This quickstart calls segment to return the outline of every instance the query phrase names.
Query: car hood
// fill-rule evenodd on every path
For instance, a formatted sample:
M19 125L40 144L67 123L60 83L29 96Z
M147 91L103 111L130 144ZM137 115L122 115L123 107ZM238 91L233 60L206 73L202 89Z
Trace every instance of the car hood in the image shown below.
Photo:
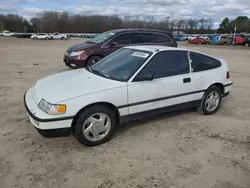
M83 50L87 48L89 48L96 45L96 44L85 42L86 43L81 43L75 44L71 46L67 49L67 52L70 52Z
M126 86L126 83L112 80L96 75L90 72L85 69L76 69L78 70L73 70L60 73L46 77L38 81L32 89L33 100L38 104L42 100L40 99L44 99L51 103L59 103L63 101L93 93L102 91L119 87Z

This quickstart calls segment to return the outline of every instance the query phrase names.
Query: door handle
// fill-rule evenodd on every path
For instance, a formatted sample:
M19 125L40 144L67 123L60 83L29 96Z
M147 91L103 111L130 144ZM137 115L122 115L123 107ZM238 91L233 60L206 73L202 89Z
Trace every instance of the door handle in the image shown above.
M184 78L183 81L183 83L186 83L191 82L191 78Z

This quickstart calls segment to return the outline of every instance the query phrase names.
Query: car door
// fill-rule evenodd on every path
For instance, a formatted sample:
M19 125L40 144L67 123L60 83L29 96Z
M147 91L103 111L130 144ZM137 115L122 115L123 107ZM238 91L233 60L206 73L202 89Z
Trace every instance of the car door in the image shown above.
M180 104L184 104L191 101L195 101L197 98L196 88L195 83L190 72L190 64L188 55L187 51L172 50L170 51L165 51L159 52L152 57L149 61L128 83L128 99L129 113L132 114L155 109L159 108L172 106ZM146 74L152 74L154 79L151 81L136 81L136 78Z
M113 38L103 46L103 49L105 56L108 55L113 52L125 46L130 45L131 45L132 37L132 32L126 32L128 33L123 33L118 35Z
M46 35L42 34L39 34L38 37L40 39L44 39L45 37L44 36Z

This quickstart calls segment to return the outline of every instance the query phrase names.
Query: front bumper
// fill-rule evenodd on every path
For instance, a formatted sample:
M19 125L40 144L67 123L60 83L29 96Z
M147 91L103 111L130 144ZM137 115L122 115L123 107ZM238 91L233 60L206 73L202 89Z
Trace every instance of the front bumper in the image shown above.
M83 68L86 67L86 60L77 60L64 56L63 60L66 66L67 66L73 69L79 68Z
M24 97L24 105L29 118L31 123L32 123L41 135L48 138L55 137L59 137L70 136L71 132L71 127L74 116L67 116L54 118L54 117L45 113L39 109L37 105L32 99L32 95L29 89L25 94Z

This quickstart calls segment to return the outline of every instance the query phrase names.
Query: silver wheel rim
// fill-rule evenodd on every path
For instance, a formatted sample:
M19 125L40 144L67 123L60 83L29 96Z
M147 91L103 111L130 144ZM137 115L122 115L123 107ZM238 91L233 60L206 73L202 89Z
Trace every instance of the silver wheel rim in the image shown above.
M88 139L90 141L97 141L101 140L107 136L110 131L111 127L111 121L109 117L106 114L102 113L96 113L87 118L83 125L83 134L87 140Z
M206 97L205 106L206 110L210 112L215 110L218 106L220 101L220 96L218 92L214 91L212 92Z
M245 47L249 47L249 44L247 43L246 42Z

